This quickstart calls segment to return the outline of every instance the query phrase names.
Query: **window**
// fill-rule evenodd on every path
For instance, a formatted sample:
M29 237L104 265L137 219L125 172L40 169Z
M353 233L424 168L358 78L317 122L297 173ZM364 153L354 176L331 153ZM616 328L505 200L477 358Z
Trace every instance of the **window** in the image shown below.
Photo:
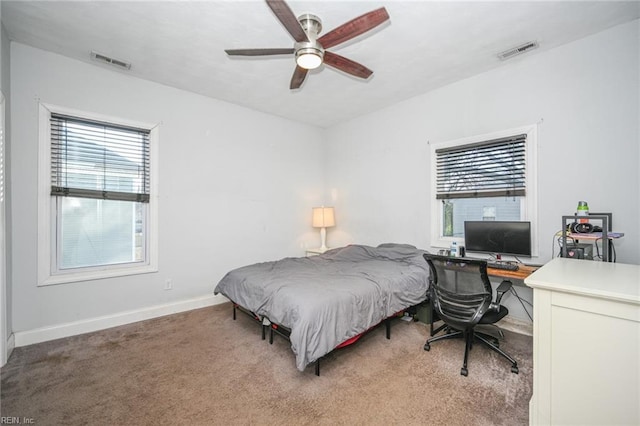
M431 145L433 194L432 201L432 246L437 247L448 247L452 241L463 242L464 234L464 222L468 220L526 220L535 225L534 215L536 210L535 164L536 126L522 128L443 143ZM533 248L537 255L537 245L534 241Z
M154 143L157 137L154 126L125 123L121 120L92 117L80 113L64 111L60 108L43 106L41 110L41 137L40 201L43 205L38 227L43 236L49 236L48 242L40 246L39 271L39 284L50 284L156 271L154 180L152 174Z

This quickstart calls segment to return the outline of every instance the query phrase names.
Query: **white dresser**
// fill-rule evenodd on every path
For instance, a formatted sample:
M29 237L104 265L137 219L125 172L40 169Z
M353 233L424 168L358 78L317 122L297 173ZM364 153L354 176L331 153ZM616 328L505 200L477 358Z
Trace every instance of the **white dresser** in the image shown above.
M525 279L525 283L534 289L533 358L533 395L530 402L530 425L640 425L640 266L636 265L556 258Z

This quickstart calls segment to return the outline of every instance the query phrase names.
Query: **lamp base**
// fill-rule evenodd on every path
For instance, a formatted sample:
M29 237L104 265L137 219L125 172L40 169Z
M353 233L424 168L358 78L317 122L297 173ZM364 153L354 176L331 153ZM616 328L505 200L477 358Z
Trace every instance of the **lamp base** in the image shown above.
M323 252L329 249L328 248L326 245L326 229L327 228L323 227L320 229L321 243L320 250Z

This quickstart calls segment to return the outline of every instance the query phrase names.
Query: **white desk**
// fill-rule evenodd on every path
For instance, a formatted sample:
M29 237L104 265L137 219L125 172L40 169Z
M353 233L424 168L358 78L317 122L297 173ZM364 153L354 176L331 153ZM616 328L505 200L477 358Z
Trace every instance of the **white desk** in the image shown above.
M534 289L533 360L533 395L530 402L530 424L569 425L640 424L640 266L623 264L561 258L556 258L525 279L525 283Z

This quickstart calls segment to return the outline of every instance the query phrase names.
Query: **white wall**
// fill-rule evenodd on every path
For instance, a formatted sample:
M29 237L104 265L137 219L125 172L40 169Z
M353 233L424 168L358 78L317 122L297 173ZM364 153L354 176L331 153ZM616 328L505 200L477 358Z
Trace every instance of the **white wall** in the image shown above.
M548 51L522 58L500 68L448 86L332 128L327 133L327 186L340 214L340 229L332 233L333 245L354 242L375 244L389 240L410 242L426 248L430 247L429 177L430 173L429 142L447 141L542 122L539 126L539 177L540 261L550 260L552 235L559 229L562 214L573 214L578 200L587 200L592 211L613 211L615 228L626 233L627 238L619 240L618 261L640 263L640 229L638 221L638 138L639 84L638 45L639 21L635 21L582 40Z
M13 347L12 333L11 286L10 250L11 244L11 216L9 210L11 196L9 175L10 171L10 142L11 138L10 123L10 42L4 27L0 22L0 90L4 106L3 128L4 144L4 201L0 203L0 246L0 365L4 365ZM0 3L0 17L2 6Z
M539 122L539 219L540 263L550 259L552 236L559 228L561 215L572 213L578 200L586 199L593 210L614 212L615 227L628 235L617 243L619 262L640 263L639 200L639 171L639 23L635 21L559 48L514 59L499 68L334 127L325 131L146 81L18 44L11 44L11 119L13 147L11 162L13 231L12 272L13 332L30 331L209 295L218 279L231 268L253 262L304 253L301 247L317 245L317 232L309 227L310 207L323 203L335 205L338 226L328 231L328 244L406 242L430 249L429 141L445 141ZM43 287L36 287L37 207L37 102L41 102L146 122L160 122L160 272L153 274ZM173 278L174 290L163 291L165 279ZM296 135L301 133L313 136L300 141ZM515 316L525 318L515 307Z
M587 200L592 211L613 212L615 229L627 233L616 245L619 262L640 264L639 176L639 21L635 20L581 40L544 52L536 52L508 62L501 68L450 85L332 128L327 133L327 189L334 199L339 225L330 235L329 244L336 246L352 242L372 244L390 241L411 243L432 250L430 238L430 163L428 142L446 141L508 129L540 122L538 136L539 249L540 257L532 262L542 263L550 260L553 234L561 228L561 215L573 214L578 200Z
M33 330L210 295L217 281L231 268L267 259L303 255L303 246L316 244L317 234L310 226L311 207L322 202L323 175L322 130L226 103L128 76L124 73L79 62L12 42L11 49L12 128L14 144L12 156L13 199L13 331L17 332ZM36 286L37 213L38 106L40 102L144 122L161 123L159 151L159 273L41 287ZM173 278L173 290L163 290L166 278Z

